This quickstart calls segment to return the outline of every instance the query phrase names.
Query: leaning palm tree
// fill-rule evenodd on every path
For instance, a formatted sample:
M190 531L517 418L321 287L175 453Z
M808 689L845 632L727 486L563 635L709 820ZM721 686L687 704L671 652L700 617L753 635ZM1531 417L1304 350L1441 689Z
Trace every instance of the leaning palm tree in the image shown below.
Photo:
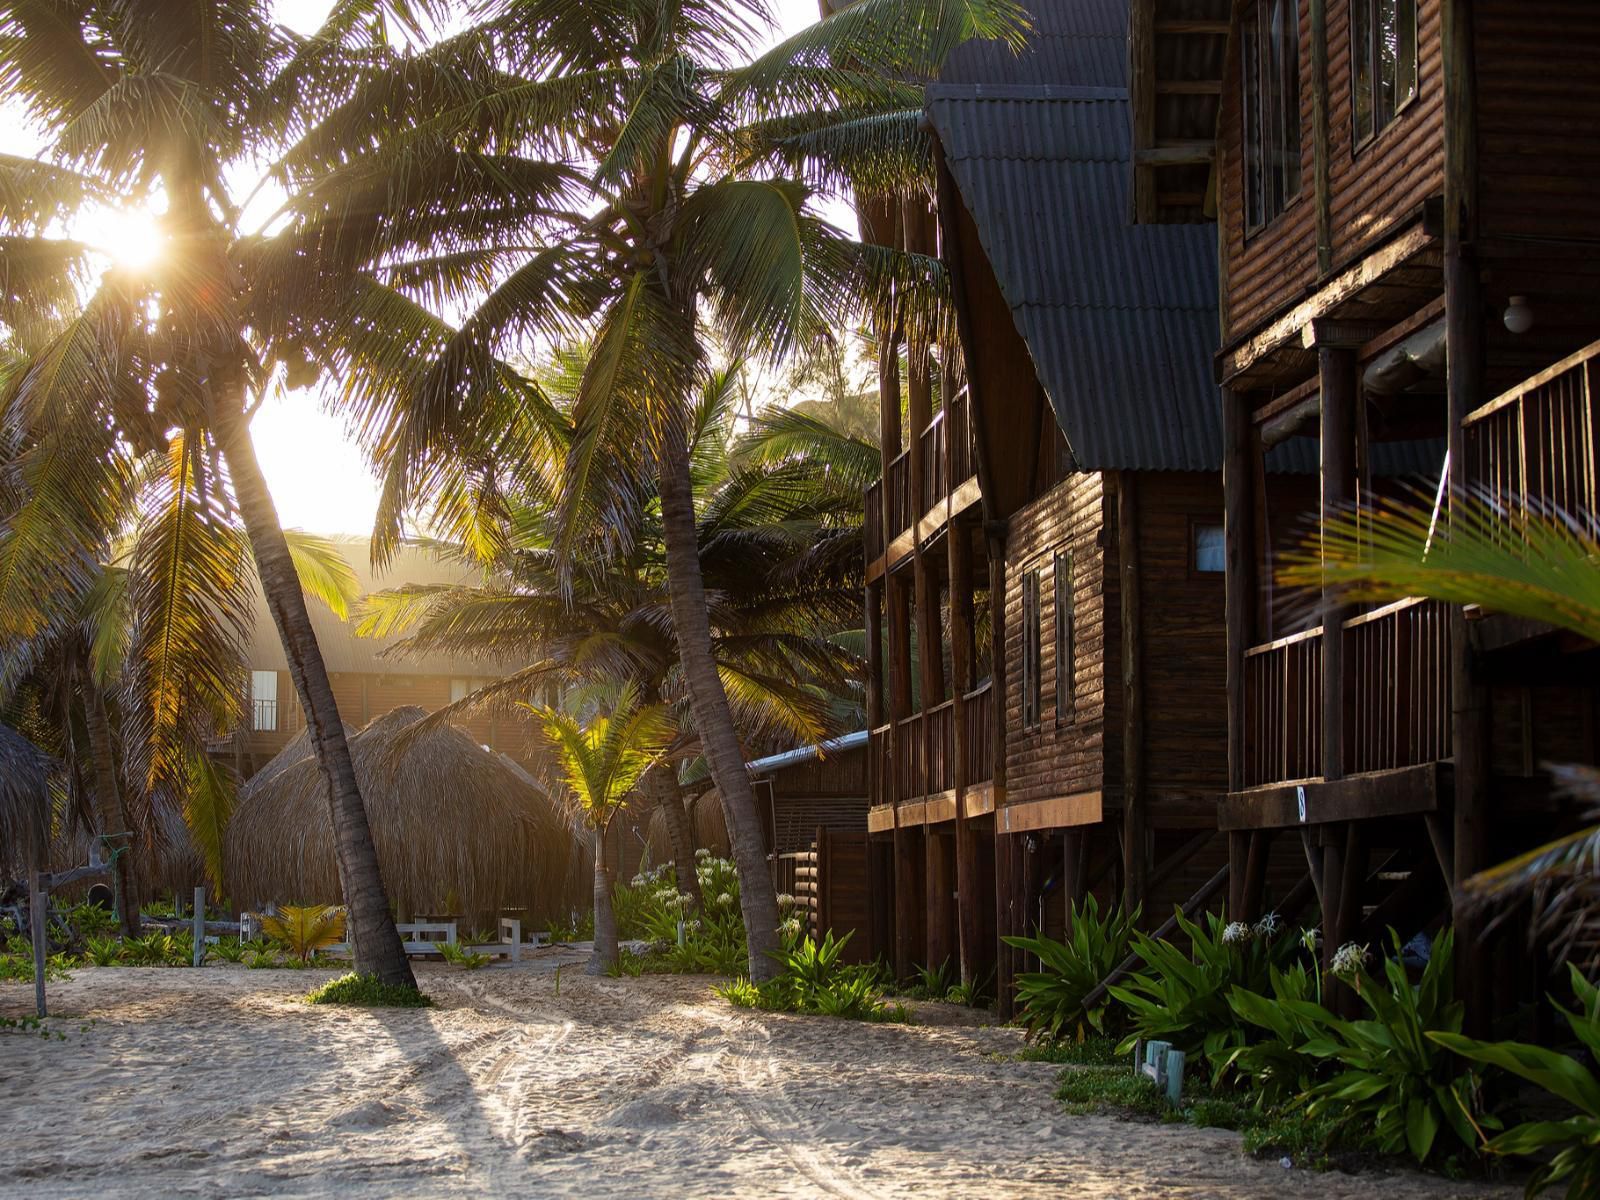
M242 524L328 783L358 968L404 986L415 982L393 925L343 729L294 565L250 437L250 416L277 386L307 383L305 338L338 336L341 326L314 326L317 313L283 298L311 290L300 277L329 268L286 234L262 238L247 221L256 178L292 180L270 164L285 140L304 133L348 95L364 68L388 60L386 18L415 25L403 0L338 0L320 32L304 39L275 26L267 0L202 0L178 10L161 3L91 0L64 6L44 0L3 0L0 4L0 86L24 108L50 139L41 159L0 158L0 234L5 236L4 324L41 345L5 369L3 406L36 430L35 489L52 519L12 524L0 570L0 611L22 592L29 611L42 611L81 588L84 564L94 562L110 531L104 510L128 490L128 456L173 455L176 563L196 564L235 584L219 562L189 554L188 531L217 529L235 512ZM162 253L147 270L112 269L96 278L87 246L50 233L83 206L130 207L163 198ZM166 722L187 706L178 674L158 678L150 722Z
M1392 500L1333 519L1287 558L1278 575L1284 584L1314 589L1330 584L1351 600L1384 602L1419 596L1529 619L1600 642L1600 545L1595 518L1536 507L1527 513L1511 511L1488 492L1455 497L1446 513L1423 498ZM1515 901L1533 896L1538 928L1568 947L1600 925L1600 822L1519 855L1464 881L1460 887L1468 904L1507 908ZM1587 820L1600 821L1600 769L1559 764L1551 768L1559 787L1584 804Z
M335 119L299 145L287 164L296 179L393 178L400 163L410 192L390 202L379 279L425 299L470 309L441 345L430 322L402 304L365 346L342 349L340 364L372 400L358 419L387 467L379 540L396 538L404 516L420 497L439 498L453 487L493 494L497 438L534 401L514 395L495 359L516 347L583 337L591 343L575 411L577 432L559 480L563 527L555 546L568 571L580 530L639 501L616 464L642 461L656 476L672 609L696 730L723 802L740 879L752 978L771 975L780 919L732 712L712 653L706 582L699 567L689 453L692 400L717 347L770 362L828 335L870 303L879 305L877 324L925 342L944 341L932 318L942 282L935 261L854 242L814 213L816 187L870 194L927 185L932 171L920 87L955 46L975 36L1021 41L1021 11L1012 0L860 0L751 60L754 39L772 20L762 0L486 0L481 23L359 87ZM497 180L481 213L428 163L441 144L473 150L484 166L465 181L474 196L485 173ZM450 246L409 255L409 229L458 214ZM346 211L308 194L303 219L346 222ZM523 179L558 180L564 196L527 192ZM319 252L348 258L347 242L330 234Z
M619 962L618 933L612 900L613 879L604 848L609 824L643 777L661 761L676 732L665 706L641 703L637 689L629 681L606 696L586 722L555 707L531 707L541 720L547 737L558 753L563 776L571 801L593 833L594 881L594 946L588 969L590 974L603 974Z

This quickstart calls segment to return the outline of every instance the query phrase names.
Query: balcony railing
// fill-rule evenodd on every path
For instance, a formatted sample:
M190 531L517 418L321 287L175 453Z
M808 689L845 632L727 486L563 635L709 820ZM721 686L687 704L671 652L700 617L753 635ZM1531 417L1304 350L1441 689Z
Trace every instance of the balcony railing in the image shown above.
M902 451L889 465L886 475L890 506L890 527L887 531L887 541L892 541L911 526L913 519L910 483L910 451Z
M1321 735L1322 671L1321 630L1310 630L1249 649L1245 657L1245 787L1315 777L1322 773Z
M1392 769L1445 759L1451 754L1450 666L1448 608L1440 602L1413 598L1394 603L1344 623L1347 710L1344 722L1345 769L1352 773Z
M959 486L974 475L976 470L976 460L971 439L970 405L967 393L964 389L952 401L946 412L946 437L948 441L950 458L949 485L952 489Z
M884 552L882 492L884 482L880 479L866 487L864 495L864 527L865 557L869 563L877 560Z
M1413 766L1446 758L1451 753L1448 608L1439 602L1412 598L1354 617L1344 623L1343 758L1347 774ZM1323 709L1322 630L1313 629L1253 648L1246 653L1245 787L1319 778L1323 773Z
M1600 491L1597 487L1596 391L1600 389L1600 342L1594 343L1468 415L1465 421L1468 480L1477 489L1481 489L1514 522L1534 511L1555 511L1582 524L1587 533L1595 534L1600 513Z
M965 733L967 748L968 785L986 782L994 778L995 752L993 694L990 681L985 681L980 687L966 694Z
M946 412L940 411L918 437L918 452L921 463L921 493L919 499L919 513L926 513L943 500L949 491L946 473Z

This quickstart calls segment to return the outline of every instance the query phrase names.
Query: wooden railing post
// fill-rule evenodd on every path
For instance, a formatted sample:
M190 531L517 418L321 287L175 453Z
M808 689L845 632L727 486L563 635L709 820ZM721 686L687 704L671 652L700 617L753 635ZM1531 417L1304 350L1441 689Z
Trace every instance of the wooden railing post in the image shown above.
M1356 495L1357 362L1355 349L1318 329L1318 346L1320 387L1321 495L1321 520L1325 527L1347 512ZM1345 775L1346 682L1343 623L1348 613L1335 591L1323 588L1322 689L1322 772L1324 779L1335 780Z
M1229 790L1238 791L1247 786L1247 704L1246 653L1255 640L1256 566L1253 531L1257 503L1253 457L1255 446L1249 400L1243 395L1225 388L1222 395L1224 414L1224 475L1225 611L1227 645L1226 690L1228 710L1228 748Z

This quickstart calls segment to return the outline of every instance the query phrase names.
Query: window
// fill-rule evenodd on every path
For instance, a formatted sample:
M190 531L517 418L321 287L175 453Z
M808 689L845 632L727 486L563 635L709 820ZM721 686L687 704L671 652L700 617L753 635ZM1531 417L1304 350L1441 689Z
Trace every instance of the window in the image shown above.
M1041 571L1033 570L1024 574L1022 582L1022 634L1023 638L1022 671L1022 719L1024 728L1028 730L1038 729L1042 721L1042 686L1041 653L1043 617L1041 599Z
M451 678L450 683L450 703L455 704L465 699L472 689L470 680L465 678Z
M1351 0L1353 140L1357 146L1381 132L1417 93L1417 37L1416 0Z
M278 721L277 672L269 670L252 670L251 675L251 689L252 729L256 731L275 731L279 728Z
M1069 553L1057 553L1054 558L1055 654L1056 665L1055 686L1056 715L1058 720L1071 720L1074 716L1075 659L1072 560Z
M1192 527L1192 559L1194 572L1200 574L1225 573L1226 561L1224 527L1219 524L1195 523Z
M1300 188L1301 160L1301 119L1299 97L1299 53L1298 6L1296 0L1252 0L1241 24L1241 53L1243 74L1245 198L1247 231L1259 229L1281 213Z

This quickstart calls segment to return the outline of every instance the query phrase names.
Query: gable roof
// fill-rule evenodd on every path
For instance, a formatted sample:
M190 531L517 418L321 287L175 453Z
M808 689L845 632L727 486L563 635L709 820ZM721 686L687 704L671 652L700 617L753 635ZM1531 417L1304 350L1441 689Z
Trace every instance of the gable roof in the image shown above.
M1136 226L1132 223L1130 114L1125 82L1126 0L1035 0L1035 48L1018 57L992 46L960 48L939 82L927 88L927 111L954 179L1078 468L1215 470L1221 465L1220 400L1210 369L1218 340L1215 230L1203 225ZM1091 78L1038 81L1042 64L1078 71Z

